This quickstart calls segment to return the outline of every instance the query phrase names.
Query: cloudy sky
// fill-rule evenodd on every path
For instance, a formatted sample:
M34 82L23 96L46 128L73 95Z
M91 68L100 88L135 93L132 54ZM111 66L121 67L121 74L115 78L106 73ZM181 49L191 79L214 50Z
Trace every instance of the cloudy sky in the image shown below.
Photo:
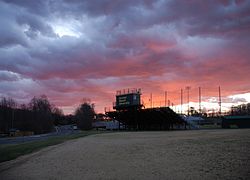
M0 0L0 96L11 97L20 102L27 102L34 96L46 94L51 102L62 108L65 113L71 113L80 102L82 98L90 98L96 105L96 110L100 112L107 106L111 106L116 90L127 88L142 88L143 102L147 103L150 92L159 102L164 96L164 91L169 91L169 99L177 105L179 101L179 91L187 86L191 87L191 101L197 101L197 88L202 86L203 100L213 99L212 95L217 97L218 86L221 86L223 98L228 102L238 101L245 102L250 88L250 1L244 0L152 0L67 0Z

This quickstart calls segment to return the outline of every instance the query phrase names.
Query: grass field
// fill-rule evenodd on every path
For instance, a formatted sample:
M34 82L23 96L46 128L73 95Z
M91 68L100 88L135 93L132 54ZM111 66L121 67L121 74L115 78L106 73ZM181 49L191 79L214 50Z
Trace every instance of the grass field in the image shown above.
M105 132L97 131L82 131L82 132L78 134L66 135L58 137L51 137L45 140L30 142L12 145L1 145L0 148L0 163L2 162L11 160L16 158L22 155L28 154L34 152L43 148L46 147L62 143L68 140L74 139L90 135L94 134L103 133Z
M218 125L210 124L208 125L202 125L201 124L200 129L221 129L221 125Z
M157 131L135 131L111 133L106 133L79 138L71 141L67 141L59 145L49 147L21 157L11 161L0 163L0 175L1 179L37 179L39 180L50 179L131 179L147 180L156 179L202 179L206 180L217 179L249 179L250 175L249 166L250 168L250 143L250 129L212 129L207 130Z

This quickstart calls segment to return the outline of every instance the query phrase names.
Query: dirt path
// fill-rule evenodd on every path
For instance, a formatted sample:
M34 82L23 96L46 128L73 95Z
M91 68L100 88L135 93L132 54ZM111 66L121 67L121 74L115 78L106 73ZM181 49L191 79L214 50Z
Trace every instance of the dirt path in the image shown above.
M208 130L186 131L144 132L123 132L107 134L94 135L72 141L67 142L63 144L47 148L34 154L22 157L16 160L0 164L0 179L250 179L250 129L242 129L240 130Z

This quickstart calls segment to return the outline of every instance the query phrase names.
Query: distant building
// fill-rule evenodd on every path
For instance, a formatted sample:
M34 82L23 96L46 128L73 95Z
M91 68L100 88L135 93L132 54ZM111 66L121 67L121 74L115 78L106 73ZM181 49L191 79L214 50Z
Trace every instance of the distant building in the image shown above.
M239 128L250 128L250 117L249 115L247 116L226 116L222 117L222 128L230 128L235 126Z

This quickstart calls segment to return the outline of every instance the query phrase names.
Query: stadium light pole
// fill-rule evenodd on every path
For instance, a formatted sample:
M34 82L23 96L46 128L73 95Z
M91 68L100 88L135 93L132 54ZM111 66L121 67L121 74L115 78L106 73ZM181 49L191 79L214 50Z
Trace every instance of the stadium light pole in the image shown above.
M153 104L152 99L152 92L150 95L151 107L152 109L153 105L152 107Z
M221 90L220 85L218 91L219 89L219 114L221 117L221 103L222 105L221 100Z
M183 99L183 89L181 89L181 113L182 115L182 111Z
M201 87L199 87L199 112L201 115Z
M165 91L165 107L167 107L167 91Z
M187 93L187 97L188 109L188 117L189 115L189 92L191 88L190 86L186 86Z

